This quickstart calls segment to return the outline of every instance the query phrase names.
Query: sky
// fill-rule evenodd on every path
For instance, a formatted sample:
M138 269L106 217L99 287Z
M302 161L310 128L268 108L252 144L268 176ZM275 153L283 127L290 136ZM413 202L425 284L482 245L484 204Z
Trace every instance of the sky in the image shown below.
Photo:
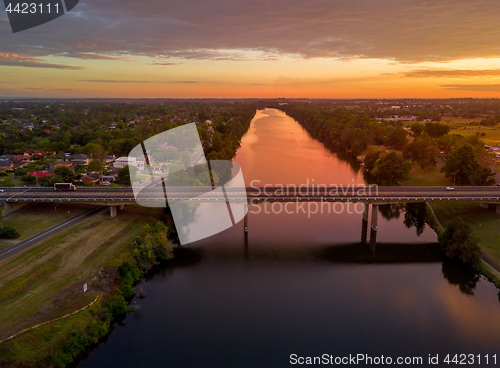
M430 1L408 0L167 0L81 0L73 10L52 21L24 31L13 33L4 7L0 6L0 97L134 98L401 98L500 97L500 2L496 0L434 0Z

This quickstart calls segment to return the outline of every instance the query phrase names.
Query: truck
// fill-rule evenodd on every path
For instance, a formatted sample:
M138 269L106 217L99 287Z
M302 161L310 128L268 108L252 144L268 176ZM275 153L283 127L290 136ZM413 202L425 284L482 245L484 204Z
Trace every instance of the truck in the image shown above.
M71 183L55 183L54 185L54 189L57 191L72 191L76 190L76 186Z

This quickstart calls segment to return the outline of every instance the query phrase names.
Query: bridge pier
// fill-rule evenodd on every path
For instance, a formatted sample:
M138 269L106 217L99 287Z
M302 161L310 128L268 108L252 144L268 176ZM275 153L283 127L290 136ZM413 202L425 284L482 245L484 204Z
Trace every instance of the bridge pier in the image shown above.
M500 204L498 205L496 205L496 214L500 215Z
M248 233L248 203L246 203L244 209L245 213L244 220L244 230L246 236Z
M4 217L9 215L25 206L26 204L27 203L14 202L16 203L7 202L3 202L1 206L3 211L3 215Z
M376 250L376 242L377 234L378 218L379 206L375 204L372 205L372 210L370 234L370 250L372 254L375 254Z
M125 206L126 205L122 204L120 205L119 205L118 209L120 210L124 210Z
M361 243L366 245L367 237L368 222L369 210L370 204L366 203L364 203L364 209L362 219L362 226Z
M117 213L117 206L112 206L114 205L110 206L110 216L113 217L111 218L116 217Z
M373 204L372 207L372 215L371 224L371 228L373 231L377 231L378 219L378 217L379 205Z

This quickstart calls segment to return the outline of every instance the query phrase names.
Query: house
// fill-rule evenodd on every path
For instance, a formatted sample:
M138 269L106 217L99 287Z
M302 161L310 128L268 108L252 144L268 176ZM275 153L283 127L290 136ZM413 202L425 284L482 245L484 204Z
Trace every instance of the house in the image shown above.
M109 154L105 160L106 163L109 163L115 161L116 158L114 154L110 155Z
M36 176L40 179L46 176L54 175L52 173L45 171L32 171L27 173L29 174L27 175L31 175Z
M57 162L56 166L60 166L71 167L73 166L73 162L71 161L62 161L58 163Z
M128 165L136 165L136 158L134 157L129 157L123 156L118 158L117 158L113 164L113 167L118 168L122 168Z
M32 158L30 154L24 153L26 154L20 155L16 155L16 157L17 159L26 163L28 163L32 161Z
M12 170L13 169L13 165L11 160L0 160L0 171Z
M118 174L118 170L109 170L105 175L104 174L102 178L104 182L114 182L117 178Z
M70 159L73 161L74 165L78 165L78 164L86 166L89 162L87 155L83 154L75 154L70 156Z
M92 173L90 174L83 174L81 180L83 184L89 185L96 184L99 182L100 176L98 173Z

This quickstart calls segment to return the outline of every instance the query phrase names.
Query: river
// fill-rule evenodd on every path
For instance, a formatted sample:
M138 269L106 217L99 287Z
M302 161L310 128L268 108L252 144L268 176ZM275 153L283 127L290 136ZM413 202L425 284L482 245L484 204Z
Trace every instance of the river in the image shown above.
M160 271L140 284L147 296L133 299L131 304L136 309L114 326L109 336L80 361L77 367L288 367L300 357L326 354L341 358L350 354L365 354L371 357L422 357L424 366L429 366L428 358L438 355L440 366L447 366L443 361L447 354L482 354L482 366L488 353L491 367L494 353L500 365L500 304L497 289L488 281L465 268L443 261L436 251L437 234L427 226L407 227L411 219L398 209L384 208L378 222L377 244L374 248L360 243L362 222L352 203L341 213L330 212L327 207L317 213L295 207L286 212L268 204L249 206L249 233L245 239L242 222L226 231L176 250L175 265ZM362 174L309 136L299 124L281 111L266 109L258 111L233 160L240 164L247 184L364 184Z

